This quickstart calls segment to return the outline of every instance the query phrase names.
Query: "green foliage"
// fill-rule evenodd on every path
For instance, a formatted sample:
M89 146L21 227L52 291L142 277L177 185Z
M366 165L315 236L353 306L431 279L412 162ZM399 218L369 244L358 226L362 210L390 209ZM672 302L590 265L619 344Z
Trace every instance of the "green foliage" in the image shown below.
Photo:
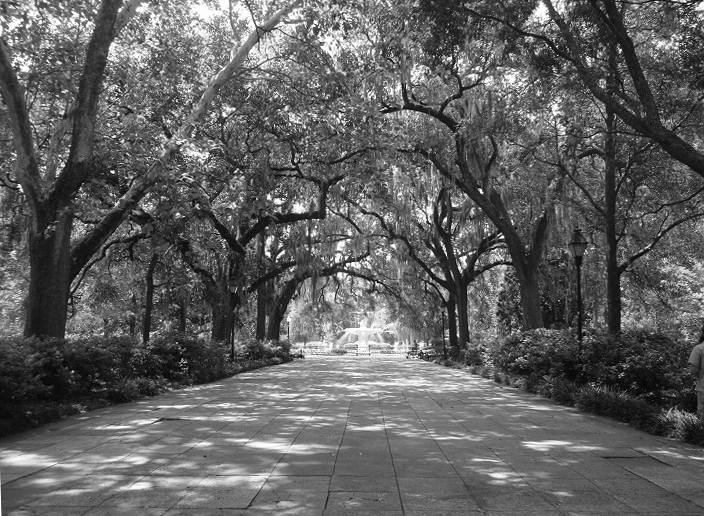
M659 409L651 404L643 400L622 391L605 386L588 386L581 389L575 398L575 405L583 411L612 418L619 421L629 423L639 428L645 429L648 425L652 425L659 413Z
M573 406L580 390L580 387L574 382L561 378L546 378L545 384L541 385L538 392L544 396L552 399L561 404L569 406Z
M509 335L514 332L519 331L522 327L523 311L520 302L520 288L518 278L513 269L508 269L505 275L503 288L499 292L496 311L498 327L499 332L503 335Z
M101 389L123 377L132 374L132 359L136 349L133 338L125 337L95 339L85 338L66 341L62 355L65 368L70 372L73 382L85 389L92 391Z
M31 373L44 385L49 388L52 398L58 396L64 396L71 393L74 388L74 380L70 371L66 366L64 359L64 354L66 350L65 340L60 339L49 339L45 340L33 339L29 339L27 349L31 353L29 365Z
M660 413L657 419L658 430L657 434L665 436L669 438L682 440L689 443L704 446L704 426L700 421L697 415L689 412L672 408Z
M693 395L693 383L685 368L692 345L686 342L679 342L663 335L642 331L625 331L615 338L604 335L587 335L584 344L584 377L586 381L619 389L656 403L675 399L682 403L684 397Z
M516 375L533 376L540 378L545 376L554 377L562 377L573 381L577 377L578 351L578 344L576 338L569 331L559 330L538 329L520 333L515 333L504 340L495 352L494 361L495 365L508 373Z
M289 341L261 341L254 339L240 341L235 343L235 360L260 360L264 358L284 358L288 357L291 347Z
M10 404L17 404L32 400L43 399L48 396L51 390L49 386L42 382L34 370L33 363L33 354L27 352L29 343L26 339L0 339L0 400L4 400L0 407L0 417L7 417L6 413Z

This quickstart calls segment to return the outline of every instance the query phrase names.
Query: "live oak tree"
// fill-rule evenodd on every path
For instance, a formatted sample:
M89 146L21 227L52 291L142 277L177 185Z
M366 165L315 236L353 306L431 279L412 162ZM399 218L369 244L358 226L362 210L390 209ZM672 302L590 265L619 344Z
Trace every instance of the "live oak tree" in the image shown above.
M605 272L605 282L599 279L597 284L604 284L606 301L605 320L609 332L615 334L621 331L622 276L636 261L649 252L670 232L687 222L702 216L697 198L702 185L700 178L686 173L685 167L669 158L652 140L631 133L608 106L603 110L594 105L589 93L578 80L551 75L550 71L540 70L558 91L551 112L542 112L550 119L539 124L543 127L532 145L525 147L540 163L558 169L569 178L571 184L563 190L560 211L559 233L567 241L571 228L568 224L586 225L604 259L598 262ZM614 89L618 79L612 74L609 80ZM612 51L608 58L613 61L616 53ZM534 110L533 117L540 117L540 111Z
M231 54L205 87L202 94L185 120L178 122L160 144L162 152L134 176L128 189L97 222L86 228L75 226L76 201L85 183L99 171L99 157L96 153L96 138L100 134L104 104L119 85L104 83L110 60L110 50L123 44L117 37L138 11L141 1L103 0L95 11L86 11L82 5L43 4L35 9L49 9L44 18L35 10L11 12L16 18L9 22L4 19L7 34L0 41L0 89L7 111L5 120L13 139L14 176L21 186L29 211L28 235L30 270L25 335L64 337L66 325L67 304L71 281L125 219L155 183L168 174L168 164L192 135L196 126L206 115L213 99L221 87L236 74L255 45L301 3L297 0L283 6L261 22L249 36L234 46ZM58 114L59 120L47 132L50 138L43 140L32 129L32 116L46 122ZM38 49L53 56L60 65L45 75L37 73L44 62ZM21 45L26 34L36 34L35 28L45 29L46 38L36 37L27 48ZM44 96L45 89L56 87L61 93L64 102L51 101L51 95ZM35 98L50 101L34 103ZM56 24L47 29L47 22Z
M491 231L491 224L473 204L460 193L458 199L448 181L432 167L424 167L429 173L414 164L389 172L386 182L376 181L375 192L366 199L354 200L347 196L347 200L361 215L370 217L378 228L374 234L392 244L387 250L396 262L401 276L410 261L415 267L414 275L427 281L447 310L450 344L464 350L469 343L468 288L480 275L496 266L510 264L496 251L501 242L500 233Z
M631 135L619 129L620 123L607 108L603 127L582 128L583 137L576 148L570 164L564 168L574 185L573 202L583 198L588 207L577 208L590 230L603 235L603 239L596 240L597 245L603 245L605 258L606 323L609 333L616 334L621 331L622 308L622 277L639 260L662 244L668 236L704 215L704 207L699 199L703 185L699 178L683 173L682 166L673 165L672 160L645 138Z
M520 282L525 328L537 328L543 325L540 303L538 268L542 260L554 213L555 202L563 183L562 178L552 168L543 168L529 156L515 150L511 143L512 139L520 138L520 132L529 130L530 124L521 119L523 94L532 88L532 82L527 73L516 65L508 72L497 63L494 57L497 51L488 39L470 39L458 50L463 56L447 55L440 59L410 46L398 48L398 66L393 75L395 86L392 91L384 91L380 98L384 114L411 113L403 119L409 128L407 138L398 144L402 150L422 155L462 192L477 205L502 235ZM538 186L532 190L516 188L526 177ZM515 209L521 204L528 210ZM524 196L514 198L514 192Z
M588 2L559 3L548 0L537 2L510 2L499 5L492 2L477 1L451 6L443 0L430 0L425 3L432 7L442 5L444 11L460 16L494 21L510 29L518 39L531 40L536 57L564 73L571 73L578 77L597 101L607 108L633 131L655 142L674 159L689 167L696 174L704 177L704 155L697 128L702 122L701 98L702 90L700 57L704 44L701 34L704 18L698 1L671 2L666 0L649 2L629 2L618 0L592 0Z

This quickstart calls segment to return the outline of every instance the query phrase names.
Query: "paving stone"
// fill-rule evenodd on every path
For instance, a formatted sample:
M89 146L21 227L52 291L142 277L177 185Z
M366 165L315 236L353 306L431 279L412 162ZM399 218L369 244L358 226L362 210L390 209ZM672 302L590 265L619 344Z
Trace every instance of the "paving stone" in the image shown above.
M402 511L401 501L397 492L375 491L336 491L330 493L327 500L326 511L326 515L330 511L352 511L356 514L367 511L375 513L382 513L386 511Z
M359 516L489 516L704 515L704 449L648 435L621 424L585 414L463 372L420 361L374 355L370 357L314 357L82 415L0 441L3 512L21 516L115 516L136 514L150 516L239 516L246 515Z
M334 475L329 485L330 492L339 491L355 491L359 492L368 491L398 492L397 480L393 476L389 477L357 476Z

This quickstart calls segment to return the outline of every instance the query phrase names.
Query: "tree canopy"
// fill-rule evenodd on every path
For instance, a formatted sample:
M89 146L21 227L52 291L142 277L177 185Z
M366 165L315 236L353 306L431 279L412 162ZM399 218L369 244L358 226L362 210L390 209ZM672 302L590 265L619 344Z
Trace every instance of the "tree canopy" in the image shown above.
M565 249L574 227L582 228L590 243L582 270L587 324L618 333L622 327L649 324L662 331L688 336L701 317L704 165L701 56L704 13L698 1L598 2L507 1L333 2L274 0L258 2L101 0L5 4L0 13L0 148L6 157L0 164L0 324L5 332L45 337L94 332L140 335L177 330L229 341L237 333L275 340L291 332L317 340L376 317L403 339L444 337L445 315L451 345L466 349L479 333L494 334L520 327L571 326L575 317L575 269Z

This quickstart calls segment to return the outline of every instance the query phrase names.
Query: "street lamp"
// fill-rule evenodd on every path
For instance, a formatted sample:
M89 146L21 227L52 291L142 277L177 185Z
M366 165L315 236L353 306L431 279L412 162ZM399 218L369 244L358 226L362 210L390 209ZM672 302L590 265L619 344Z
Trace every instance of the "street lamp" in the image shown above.
M572 234L571 240L568 246L570 253L573 257L576 265L577 285L578 322L578 334L577 332L578 341L581 346L582 336L582 310L581 287L581 266L584 253L588 245L587 241L579 228L575 228Z

